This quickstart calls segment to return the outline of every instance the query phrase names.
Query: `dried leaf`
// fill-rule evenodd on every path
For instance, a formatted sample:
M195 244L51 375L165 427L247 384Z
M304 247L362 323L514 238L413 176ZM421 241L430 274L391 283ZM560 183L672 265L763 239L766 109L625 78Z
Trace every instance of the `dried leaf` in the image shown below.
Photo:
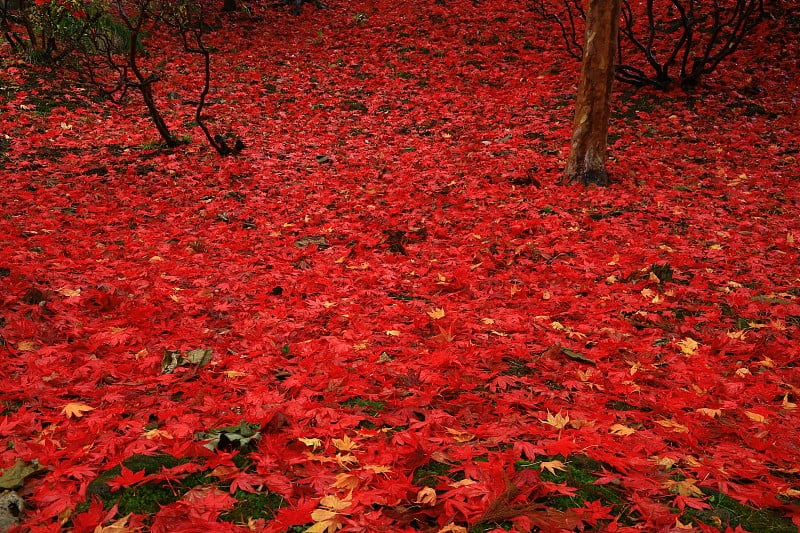
M445 316L445 312L444 309L440 308L434 308L428 311L427 312L428 316L435 320L443 318Z
M22 486L25 478L39 471L43 470L36 460L29 463L20 459L16 459L14 465L4 470L0 478L0 489L15 489Z
M95 409L87 405L80 403L74 402L66 404L63 408L61 412L66 415L67 418L80 418L86 413Z
M546 470L554 475L556 470L562 471L566 471L566 467L562 461L556 460L550 461L544 461L540 463L540 470Z
M548 411L546 419L541 421L545 424L550 425L558 429L563 429L568 425L570 421L570 417L562 415L561 412L554 415Z
M677 343L682 353L683 353L689 356L693 355L697 352L699 345L695 340L689 337L687 337Z
M635 433L636 430L627 426L620 424L614 424L609 428L611 433L615 435L623 436L627 436Z

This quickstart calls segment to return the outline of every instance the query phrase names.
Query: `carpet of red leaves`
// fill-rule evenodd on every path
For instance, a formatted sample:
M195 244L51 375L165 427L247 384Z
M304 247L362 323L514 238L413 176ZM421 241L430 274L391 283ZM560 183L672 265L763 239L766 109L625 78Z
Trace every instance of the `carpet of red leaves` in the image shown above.
M5 137L0 204L0 469L36 459L45 470L25 481L25 531L91 530L119 519L93 507L88 518L76 512L93 477L137 453L165 452L217 470L232 489L273 491L286 500L275 518L234 526L218 518L235 500L214 490L163 507L155 516L132 516L126 525L156 531L279 531L314 522L346 531L433 531L480 522L502 505L532 504L505 517L520 531L589 528L599 519L606 531L670 531L681 508L707 505L701 489L720 491L749 505L775 508L798 520L800 433L800 224L797 38L774 32L775 21L692 94L616 88L610 169L617 182L608 189L557 186L566 153L578 65L565 57L556 30L510 2L431 2L421 5L377 1L335 1L323 12L308 5L297 19L280 10L262 10L260 20L232 14L209 36L215 68L209 115L214 129L238 133L248 147L237 157L219 158L190 126L200 69L166 41L152 48L153 65L168 57L167 76L155 89L177 134L191 133L194 142L174 150L152 149L155 134L137 99L118 109L92 99L89 90L44 73L33 85L25 67L3 55L0 132ZM600 480L621 487L629 501L624 518L592 504L560 514L532 503L568 489L541 481L538 470L514 471L518 460L585 455L607 465ZM236 468L231 452L208 452L193 435L244 421L260 425L261 435L247 468ZM213 349L211 364L161 373L164 350ZM452 466L432 492L414 483L413 472L432 460ZM130 471L116 480L120 486L142 482ZM184 465L173 472L176 481L191 470Z

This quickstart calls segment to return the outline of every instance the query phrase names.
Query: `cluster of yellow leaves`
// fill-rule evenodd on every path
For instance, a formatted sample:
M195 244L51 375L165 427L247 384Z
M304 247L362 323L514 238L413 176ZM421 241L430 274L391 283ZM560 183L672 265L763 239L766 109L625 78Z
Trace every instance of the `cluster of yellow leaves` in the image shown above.
M342 511L352 505L351 497L340 498L335 495L329 495L322 498L320 502L320 507L311 513L311 517L314 522L314 524L305 530L305 533L333 533L342 527L343 523L342 519L343 515Z

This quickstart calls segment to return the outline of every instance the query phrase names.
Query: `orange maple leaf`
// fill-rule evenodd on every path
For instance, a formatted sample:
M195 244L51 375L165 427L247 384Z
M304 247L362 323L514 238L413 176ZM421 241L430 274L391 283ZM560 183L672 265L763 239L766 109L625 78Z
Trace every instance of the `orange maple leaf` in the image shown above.
M73 402L67 404L63 407L61 412L67 416L67 418L80 418L87 412L94 410L94 408L84 404Z

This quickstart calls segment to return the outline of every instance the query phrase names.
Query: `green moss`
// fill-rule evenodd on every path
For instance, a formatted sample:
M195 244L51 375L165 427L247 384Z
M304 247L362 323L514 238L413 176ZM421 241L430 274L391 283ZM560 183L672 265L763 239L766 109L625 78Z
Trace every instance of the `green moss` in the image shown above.
M602 504L615 506L621 504L624 500L623 493L612 485L598 485L593 483L598 479L597 473L603 469L612 470L609 466L583 455L573 455L566 458L559 456L537 458L535 461L517 461L517 469L529 468L541 471L541 480L556 483L563 483L578 490L571 496L552 496L545 499L543 503L560 510L581 507L587 502L600 500ZM559 460L566 468L562 471L557 469L552 473L546 469L541 469L541 462Z
M129 513L143 514L146 515L155 513L163 506L178 500L185 491L180 491L176 488L172 488L164 485L145 484L140 486L125 489L113 494L118 494L118 505L119 513L124 516Z
M11 415L17 411L22 407L23 403L20 401L3 401L0 404L0 416L7 416Z
M532 368L528 366L528 361L523 359L518 359L514 358L507 361L508 368L501 374L505 375L509 375L519 377L530 375L534 372Z
M385 406L383 402L355 397L354 397L340 403L341 406L346 407L360 407L364 412L370 416L377 416Z
M225 521L237 523L245 523L250 519L271 519L279 508L283 506L285 502L283 498L276 494L268 492L252 493L237 490L234 495L238 502L233 509L221 515L221 519Z
M188 459L179 459L167 454L146 455L142 454L136 454L121 462L125 467L133 472L138 472L144 470L146 475L150 475L159 471L163 468L172 468L188 462ZM112 495L112 491L107 483L121 474L121 466L118 465L102 473L88 485L87 494L90 496L95 495L99 496L104 500Z
M413 478L413 484L419 486L436 487L440 482L439 478L448 474L452 467L447 464L435 461L431 461L421 466L414 471Z
M706 510L687 509L680 522L699 521L722 530L729 528L733 529L740 527L747 531L763 533L797 533L797 526L779 511L771 509L757 509L741 503L721 493L714 491L705 490L704 492L709 495L708 502L713 508Z

